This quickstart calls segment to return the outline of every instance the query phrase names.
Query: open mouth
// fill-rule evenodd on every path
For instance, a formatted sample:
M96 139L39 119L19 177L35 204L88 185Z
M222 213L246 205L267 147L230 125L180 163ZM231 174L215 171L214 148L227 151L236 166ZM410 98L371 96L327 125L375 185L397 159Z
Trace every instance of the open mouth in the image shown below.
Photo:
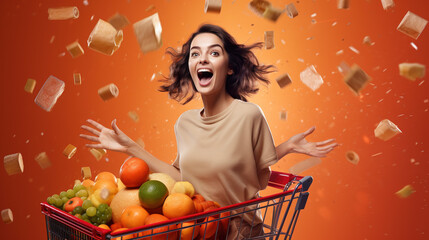
M198 71L198 77L202 86L205 86L209 84L211 79L212 79L213 75L213 73L208 69L201 69L199 70Z

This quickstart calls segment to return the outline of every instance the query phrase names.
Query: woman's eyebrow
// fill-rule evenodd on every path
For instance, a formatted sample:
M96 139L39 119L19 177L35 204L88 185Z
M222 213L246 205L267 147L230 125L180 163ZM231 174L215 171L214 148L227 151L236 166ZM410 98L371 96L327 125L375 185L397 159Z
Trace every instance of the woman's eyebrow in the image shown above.
M208 49L215 47L220 47L222 50L223 52L223 47L219 44L214 44L207 47L210 48ZM200 49L202 48L198 46L194 46L190 48L192 49L190 50L195 49Z

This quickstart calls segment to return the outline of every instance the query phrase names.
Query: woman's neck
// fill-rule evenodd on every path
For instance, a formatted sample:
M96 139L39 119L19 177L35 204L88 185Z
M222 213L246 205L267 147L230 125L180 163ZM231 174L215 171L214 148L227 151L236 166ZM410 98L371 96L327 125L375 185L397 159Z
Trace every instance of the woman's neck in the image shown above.
M219 96L220 95L210 96L202 96L204 107L203 114L202 112L203 117L208 117L213 116L221 112L225 109L233 102L234 98L225 92Z

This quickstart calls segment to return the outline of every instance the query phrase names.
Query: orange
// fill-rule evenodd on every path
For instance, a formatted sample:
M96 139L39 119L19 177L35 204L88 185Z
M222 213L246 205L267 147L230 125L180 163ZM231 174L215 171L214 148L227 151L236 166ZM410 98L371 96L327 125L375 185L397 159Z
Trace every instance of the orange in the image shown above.
M100 172L95 178L95 182L99 181L104 180L112 181L113 182L117 185L117 181L116 177L113 173L109 172Z
M135 237L135 234L131 234L123 236L122 235L122 239L121 237L112 238L112 240L124 240L131 239ZM117 229L111 232L112 233L123 231L128 230L128 228L120 228L118 229Z
M135 157L132 157L126 160L125 160L120 169L120 171L119 175L121 180L126 187L131 188L139 187L148 179L149 173L149 168L145 161Z
M156 180L149 180L142 184L139 189L139 196L141 203L142 206L147 209L154 209L159 207L163 204L165 199L168 195L168 190L166 186L161 182Z
M100 181L96 181L92 188L92 192L94 192L99 189L106 189L109 191L109 195L114 196L118 191L117 185L111 181L107 180L98 180Z
M194 203L191 198L187 195L182 193L173 193L168 196L165 200L163 206L163 215L170 219L184 216L189 215L195 213L195 208Z
M184 240L192 240L196 238L199 235L200 225L196 225L195 227L195 222L185 222L183 223L179 224L178 223L177 228L182 228L181 233L181 239ZM188 227L188 226L192 226L193 227Z
M168 238L169 240L173 240L177 239L177 235L178 235L177 231L174 232L157 235L151 236L151 235L168 231L168 230L172 230L176 229L176 225L167 225L169 226L165 226L152 229L144 231L138 235L139 237L144 236L148 236L148 237L142 239L147 240L164 240ZM147 225L166 221L169 219L168 218L160 214L152 214L147 217L145 221L145 225Z
M109 230L111 230L109 226L105 224L101 224L97 227L104 229Z
M142 207L138 205L133 205L124 209L121 216L121 223L123 227L128 228L132 228L142 226L145 224L145 220L149 215L149 213Z
M94 181L93 181L89 179L84 179L86 180L82 181L81 185L85 186L88 191L94 184Z
M110 227L112 231L114 231L120 228L122 228L122 227L121 223L113 223Z
M214 221L213 220L217 219L209 215L201 226L199 232L200 236L202 239L206 239L210 238L214 236L216 232L218 227L217 226L219 223L219 221ZM211 221L212 221L214 222L208 222ZM220 229L220 226L219 227Z

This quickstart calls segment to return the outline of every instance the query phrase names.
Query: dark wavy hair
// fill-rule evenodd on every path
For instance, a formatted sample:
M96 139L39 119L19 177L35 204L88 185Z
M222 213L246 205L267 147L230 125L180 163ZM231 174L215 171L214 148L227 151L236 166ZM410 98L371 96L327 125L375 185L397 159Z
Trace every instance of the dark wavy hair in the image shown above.
M183 104L184 105L193 99L197 90L192 80L188 65L190 54L190 46L193 40L198 34L205 33L212 33L219 37L223 43L224 47L229 59L229 68L233 70L233 75L227 75L226 84L226 90L233 98L247 101L246 96L257 93L259 89L257 86L257 80L269 85L269 81L264 75L273 72L274 65L261 65L252 51L253 48L261 48L264 44L260 42L247 46L242 44L238 44L232 36L222 28L218 26L209 24L204 24L195 32L191 36L182 46L179 50L169 47L166 51L167 54L171 55L173 63L170 66L170 76L159 81L166 83L159 88L159 92L168 92L170 98L180 102L188 95L190 95Z

